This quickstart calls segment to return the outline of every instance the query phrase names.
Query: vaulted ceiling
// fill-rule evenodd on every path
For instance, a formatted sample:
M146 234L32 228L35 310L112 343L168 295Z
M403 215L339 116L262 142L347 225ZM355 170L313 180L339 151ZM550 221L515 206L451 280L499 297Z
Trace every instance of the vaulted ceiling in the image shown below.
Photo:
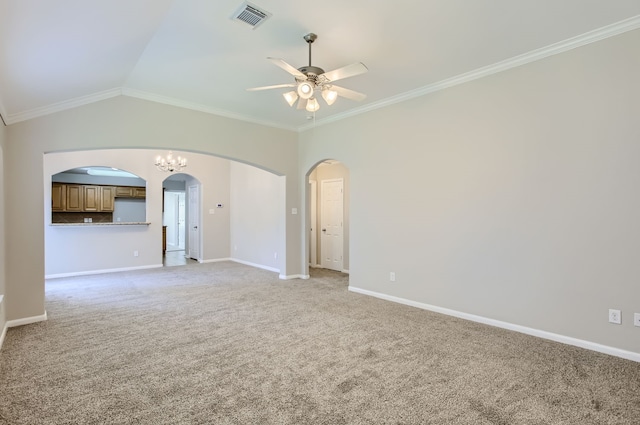
M319 2L284 0L255 0L251 2L272 15L256 28L231 18L243 0L0 0L0 113L8 124L117 95L133 96L289 129L308 127L310 113L290 107L281 96L287 89L248 92L245 88L294 82L294 77L265 58L280 58L297 68L308 64L308 47L302 36L312 31L319 36L313 47L312 64L328 71L356 62L363 62L370 72L339 81L340 86L368 94L361 103L342 98L329 107L322 100L314 118L318 122L333 120L553 54L629 30L640 28L640 0L407 0L375 2L368 0L326 0Z

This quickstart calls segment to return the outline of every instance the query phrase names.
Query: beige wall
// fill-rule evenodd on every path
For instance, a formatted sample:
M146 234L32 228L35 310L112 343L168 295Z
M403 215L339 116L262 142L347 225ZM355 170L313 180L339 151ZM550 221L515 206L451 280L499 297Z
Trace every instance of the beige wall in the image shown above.
M277 235L282 234L283 228L283 219L286 215L284 202L285 192L285 177L278 176L244 164L234 162L230 163L230 201L226 207L231 212L230 229L230 257L236 260L261 267L266 269L280 272L278 265L278 259L283 253L283 248Z
M640 329L632 325L633 312L640 312L640 228L638 224L640 175L640 83L640 31L636 30L508 71L303 132L300 137L300 175L304 175L321 159L334 158L348 164L351 185L350 286L376 293L640 353ZM622 309L623 325L612 325L607 322L608 308ZM397 282L390 282L389 273L396 272Z
M12 176L11 181L21 183L8 186L6 192L6 220L13 225L6 229L7 257L6 295L10 301L6 306L7 318L11 320L40 316L44 313L44 194L43 155L49 152L117 148L138 148L177 149L214 155L251 164L290 178L286 178L286 202L289 212L292 207L299 208L297 168L297 137L295 133L127 97L118 97L8 126L5 153L6 174ZM286 255L280 257L278 267L283 275L296 275L301 273L300 244L300 215L287 215L283 224Z

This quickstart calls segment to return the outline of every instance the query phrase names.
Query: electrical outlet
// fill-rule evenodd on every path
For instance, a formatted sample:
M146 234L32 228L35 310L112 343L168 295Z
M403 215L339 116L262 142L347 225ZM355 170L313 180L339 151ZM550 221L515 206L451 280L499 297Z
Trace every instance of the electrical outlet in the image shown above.
M615 324L621 324L621 311L619 310L613 309L609 309L609 322Z
M138 257L139 255L139 254L138 250L134 250L133 255L134 257Z
M390 272L389 278L391 282L395 282L396 280L396 276L395 272Z
M640 327L640 313L634 313L634 326L639 327Z

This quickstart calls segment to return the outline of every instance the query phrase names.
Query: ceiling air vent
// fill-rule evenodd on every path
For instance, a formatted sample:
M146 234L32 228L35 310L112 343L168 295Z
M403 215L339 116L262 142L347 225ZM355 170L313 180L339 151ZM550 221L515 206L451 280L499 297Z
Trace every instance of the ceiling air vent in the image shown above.
M272 14L262 9L255 5L248 2L244 2L234 13L231 17L231 19L248 24L254 29L261 25L265 20L269 18Z

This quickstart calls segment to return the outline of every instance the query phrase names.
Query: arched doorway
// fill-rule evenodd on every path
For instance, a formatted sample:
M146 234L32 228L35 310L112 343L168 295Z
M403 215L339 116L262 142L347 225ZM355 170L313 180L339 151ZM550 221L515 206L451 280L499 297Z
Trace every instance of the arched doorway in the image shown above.
M344 164L337 160L329 159L316 164L307 175L308 204L308 224L307 228L308 240L308 265L311 273L314 268L328 269L349 274L349 170Z
M200 243L201 237L200 212L200 182L191 175L183 173L170 174L162 183L163 197L162 203L163 237L163 267L171 266L184 265L201 261L201 254Z

